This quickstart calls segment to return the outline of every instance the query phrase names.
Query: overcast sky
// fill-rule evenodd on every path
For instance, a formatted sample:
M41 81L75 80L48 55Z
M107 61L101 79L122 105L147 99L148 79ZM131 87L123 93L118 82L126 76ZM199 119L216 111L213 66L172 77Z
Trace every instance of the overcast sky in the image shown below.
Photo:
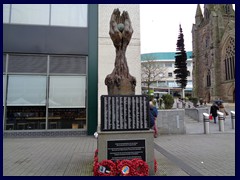
M181 24L184 36L185 51L192 51L192 33L191 35L192 26L195 22L195 16L197 4L141 4L140 7L141 44L141 53L162 52L176 52L176 45L179 33L179 24ZM200 4L203 14L203 4ZM235 5L233 3L233 9L235 9Z

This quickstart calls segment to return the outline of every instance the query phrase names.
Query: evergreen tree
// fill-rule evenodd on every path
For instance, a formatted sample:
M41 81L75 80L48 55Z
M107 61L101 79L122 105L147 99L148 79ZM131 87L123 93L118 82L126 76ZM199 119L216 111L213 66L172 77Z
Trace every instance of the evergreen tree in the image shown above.
M184 45L184 36L182 30L181 25L179 25L180 31L180 33L178 37L177 44L176 43L177 47L176 49L177 51L175 54L175 67L176 69L174 71L176 81L179 86L184 90L187 84L187 78L188 74L187 65L187 56Z

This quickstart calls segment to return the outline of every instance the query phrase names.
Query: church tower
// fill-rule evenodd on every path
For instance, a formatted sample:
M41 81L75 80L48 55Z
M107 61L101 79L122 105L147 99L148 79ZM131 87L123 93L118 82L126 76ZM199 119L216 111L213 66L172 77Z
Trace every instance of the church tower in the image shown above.
M198 3L195 17L195 23L198 27L202 22L203 20L203 16L200 5Z
M196 10L195 23L192 27L192 35L193 57L193 94L195 97L202 98L208 102L217 99L222 99L228 102L235 102L235 12L233 8L232 4L205 4L203 14L199 3Z

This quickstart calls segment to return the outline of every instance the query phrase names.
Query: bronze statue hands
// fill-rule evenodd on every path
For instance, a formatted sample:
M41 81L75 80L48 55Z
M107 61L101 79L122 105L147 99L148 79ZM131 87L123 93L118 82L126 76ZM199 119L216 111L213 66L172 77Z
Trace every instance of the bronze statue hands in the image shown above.
M109 33L115 47L116 48L126 49L126 48L130 41L133 33L133 30L131 25L131 21L129 17L129 15L127 11L123 11L122 15L120 15L120 12L118 8L116 9L114 9L110 21L110 28Z

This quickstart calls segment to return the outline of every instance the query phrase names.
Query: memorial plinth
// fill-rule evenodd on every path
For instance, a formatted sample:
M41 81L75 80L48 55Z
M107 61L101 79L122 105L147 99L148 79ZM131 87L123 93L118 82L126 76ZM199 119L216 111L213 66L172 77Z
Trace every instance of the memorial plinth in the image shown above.
M153 134L153 130L142 130L138 131L99 131L98 134L98 158L99 162L100 162L105 159L113 160L113 161L125 159L130 159L137 158L142 159L148 163L149 167L149 175L154 175L154 151Z
M130 160L136 158L144 160L149 166L149 175L154 175L154 157L153 130L150 130L149 113L149 108L148 97L143 95L136 95L132 96L128 95L102 95L101 98L101 124L98 131L98 154L99 162L106 159L114 161L127 159Z

